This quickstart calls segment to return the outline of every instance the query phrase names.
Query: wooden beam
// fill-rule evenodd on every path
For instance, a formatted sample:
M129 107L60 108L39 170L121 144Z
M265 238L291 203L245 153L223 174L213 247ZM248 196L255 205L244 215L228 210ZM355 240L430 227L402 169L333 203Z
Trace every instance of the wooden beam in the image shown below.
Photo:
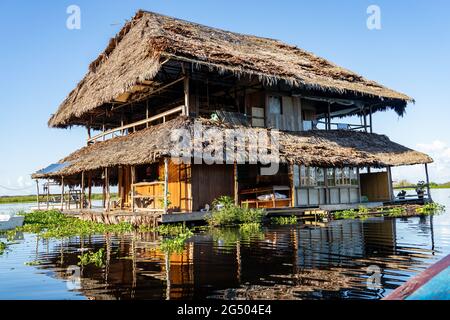
M164 214L167 214L168 208L168 182L169 184L168 177L169 174L168 169L168 164L169 158L165 157L164 160Z

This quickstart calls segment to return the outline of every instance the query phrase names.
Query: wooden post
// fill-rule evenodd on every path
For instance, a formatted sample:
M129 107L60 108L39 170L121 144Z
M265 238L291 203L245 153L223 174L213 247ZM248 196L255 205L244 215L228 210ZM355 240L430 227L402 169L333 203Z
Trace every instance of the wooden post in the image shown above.
M135 210L135 189L134 184L136 183L135 178L135 166L131 166L131 197L132 211L134 214Z
M64 178L62 175L61 180L61 210L64 210Z
M370 126L370 133L373 133L373 127L372 112L372 106L370 106L369 111L369 118L370 122L369 120Z
M85 173L86 172L82 171L81 182L81 193L80 202L81 200L80 207L82 209L84 209L85 191Z
M92 172L89 172L88 175L88 197L89 205L89 209L92 209Z
M358 187L358 202L361 203L362 194L361 193L361 186L360 173L360 169L358 166L357 171Z
M331 104L332 103L328 102L328 126L327 130L331 130Z
M48 178L47 181L47 188L46 195L47 207L47 211L49 208L49 197L50 183Z
M40 197L39 192L39 181L40 180L36 179L37 195L37 207L39 211L40 209L40 204L39 195Z
M388 179L388 183L389 197L390 201L393 201L393 188L392 177L391 168L389 165L387 168Z
M89 142L91 138L91 129L89 125L87 128L88 140L87 145L89 145Z
M184 108L183 115L188 116L189 116L190 112L189 103L189 94L190 96L189 87L189 77L185 69L185 67L183 63L182 65L182 69L184 76Z
M291 205L292 207L296 207L296 195L295 178L295 171L294 164L291 164L290 166L291 176L290 174L291 190Z
M146 102L146 119L150 118L149 117L149 110L148 99ZM149 122L146 123L146 128L150 127L149 126Z
M167 214L168 206L168 166L168 162L169 160L166 156L164 159L164 214Z
M428 164L425 163L425 169L426 177L427 189L427 193L429 201L432 201L432 199L430 191L430 182L428 168Z
M105 182L106 200L106 211L110 212L110 195L109 178L109 169L107 168L105 168Z
M234 164L234 197L235 205L238 206L239 206L239 190L238 173L238 166L236 161Z
M106 184L105 182L106 178L105 174L105 170L103 170L103 177L102 194L102 205L103 209L105 209L106 203Z
M364 131L367 132L368 132L367 127L367 117L366 110L364 107L363 111L363 115L364 127Z

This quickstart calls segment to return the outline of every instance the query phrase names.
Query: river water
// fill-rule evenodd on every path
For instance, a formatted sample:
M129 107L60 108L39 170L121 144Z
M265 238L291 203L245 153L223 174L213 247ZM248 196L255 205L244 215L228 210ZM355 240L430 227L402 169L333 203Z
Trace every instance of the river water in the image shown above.
M246 232L235 229L196 232L188 241L182 253L166 254L159 249L159 236L153 233L137 233L117 236L107 235L46 241L31 234L18 235L16 240L0 258L0 299L261 299L381 299L416 274L450 253L450 189L433 190L433 197L436 202L446 205L447 211L440 215L418 218L372 218L365 221L335 221L325 226L313 226L301 224L294 226L269 226L255 232ZM106 251L104 266L89 265L82 267L78 266L78 256L87 251L96 251L102 248Z

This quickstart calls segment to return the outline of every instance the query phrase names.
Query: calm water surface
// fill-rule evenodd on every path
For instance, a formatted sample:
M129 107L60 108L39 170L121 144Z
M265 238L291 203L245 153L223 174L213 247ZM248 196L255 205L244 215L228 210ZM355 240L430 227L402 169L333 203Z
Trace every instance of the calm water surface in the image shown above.
M439 216L407 219L375 218L364 221L335 221L324 227L314 227L306 225L267 227L258 232L247 233L236 230L222 230L198 232L188 242L183 253L167 255L159 250L159 237L152 233L138 233L118 236L109 235L46 241L29 234L18 235L18 238L0 258L0 299L202 299L206 298L233 299L380 299L416 274L450 253L450 190L433 190L434 200L447 206L447 212ZM90 265L81 268L77 266L79 255L84 252L104 248L106 253L105 267ZM366 285L374 271L379 271L380 287Z

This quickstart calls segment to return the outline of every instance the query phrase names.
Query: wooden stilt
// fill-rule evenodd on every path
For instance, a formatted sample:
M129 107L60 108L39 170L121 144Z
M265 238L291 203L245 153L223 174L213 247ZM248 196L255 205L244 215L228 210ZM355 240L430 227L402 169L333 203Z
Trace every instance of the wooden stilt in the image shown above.
M135 188L134 184L136 183L135 170L135 166L131 166L131 201L132 211L134 214L135 210Z
M40 180L36 179L37 195L37 199L36 197L37 203L37 207L39 211L40 209L40 203L39 196L40 198L39 191L39 181Z
M430 191L430 182L428 168L428 164L423 165L425 166L426 179L427 187L427 193L429 201L432 201L432 199Z
M85 191L85 173L86 172L82 171L81 182L81 193L80 202L81 200L80 207L82 209L84 209Z
M105 183L106 201L106 211L110 212L110 194L109 177L109 168L105 168Z
M392 175L391 170L391 166L387 167L388 181L389 198L392 202L394 199L393 188Z
M64 178L62 175L61 180L61 210L64 210Z
M88 174L88 197L89 205L89 209L92 209L92 174L90 171Z
M238 206L239 204L239 190L238 173L238 165L235 161L234 166L234 174L233 172L234 178L234 197L235 205Z
M370 106L369 111L369 119L370 129L370 133L373 133L373 127L372 112L372 106Z
M50 186L50 182L48 178L47 180L47 186L46 197L47 207L47 211L49 208L49 198Z

